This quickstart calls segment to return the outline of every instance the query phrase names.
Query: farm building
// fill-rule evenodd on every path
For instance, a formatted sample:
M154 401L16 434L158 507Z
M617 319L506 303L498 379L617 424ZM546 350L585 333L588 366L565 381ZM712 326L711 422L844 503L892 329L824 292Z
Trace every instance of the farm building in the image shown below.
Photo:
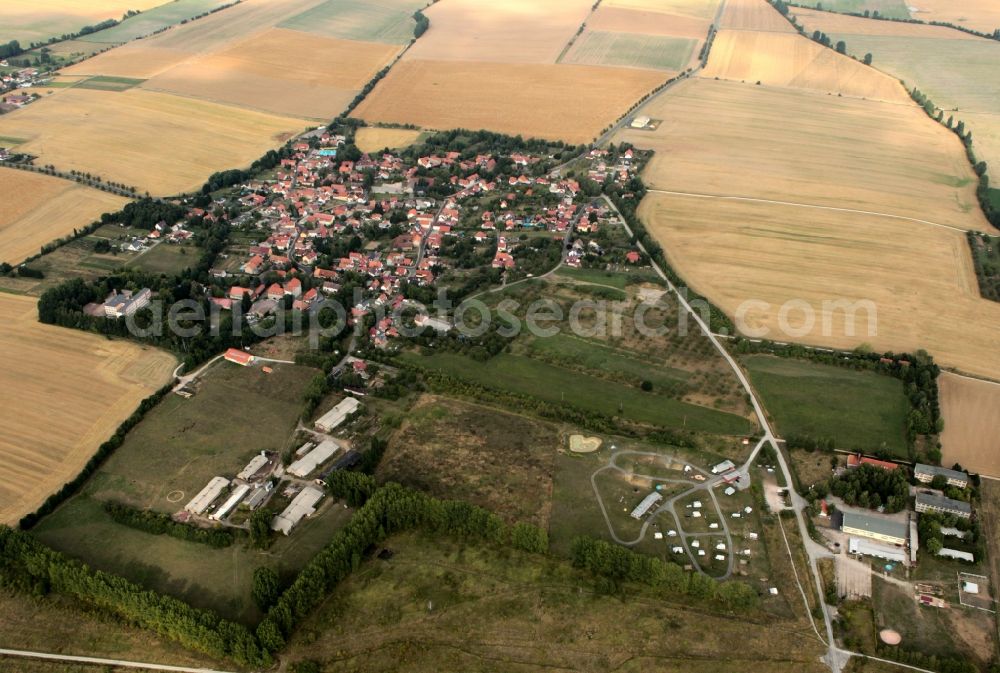
M242 484L233 489L228 499L214 512L210 516L211 519L219 521L229 514L249 492L251 487L245 484Z
M900 549L861 538L855 537L850 537L848 549L850 554L870 556L897 563L904 563L906 558L905 552Z
M632 128L639 129L643 129L647 127L651 123L651 118L647 116L638 116L633 119L630 125Z
M853 454L848 457L847 468L854 468L863 465L869 465L889 471L894 470L899 466L896 463L864 457L859 454Z
M972 510L969 503L941 496L925 493L918 492L916 496L916 511L921 513L926 512L934 512L954 515L966 519L971 517Z
M948 485L964 489L968 486L969 478L967 473L955 470L934 466L917 463L914 469L914 475L916 479L924 483L931 483L935 476L945 476Z
M346 453L335 460L329 468L323 475L324 479L331 473L338 470L345 470L355 466L360 461L362 457L361 453L352 449L346 452Z
M663 496L659 492L655 491L646 496L635 508L631 513L630 516L635 519L641 519L655 504L661 500Z
M721 474L729 471L735 469L735 465L731 460L726 460L714 466L711 470L713 474Z
M323 490L306 486L272 522L271 526L272 530L281 532L287 536L302 519L312 515L316 510L315 506L324 496Z
M290 465L287 470L288 473L296 477L305 478L318 467L339 451L341 447L336 441L330 439L322 442L314 449L310 451Z
M268 472L267 467L274 461L262 452L252 459L237 476L237 478L246 481L251 481L256 476L264 476L257 473Z
M348 417L359 409L360 405L359 401L355 398L351 397L347 397L316 421L315 427L322 432L330 432L342 424Z
M937 555L943 557L964 561L972 563L976 561L972 553L942 547Z
M196 515L202 514L215 499L228 487L230 483L229 479L216 476L185 506L185 510Z
M242 366L246 366L252 363L254 359L254 356L239 349L233 348L229 348L224 355L224 359L228 361Z
M887 542L899 546L905 545L908 537L908 526L904 523L859 512L849 511L844 511L842 529L846 534Z
M273 484L269 482L267 485L258 485L244 501L244 505L252 511L257 509L267 500L268 496L273 489Z

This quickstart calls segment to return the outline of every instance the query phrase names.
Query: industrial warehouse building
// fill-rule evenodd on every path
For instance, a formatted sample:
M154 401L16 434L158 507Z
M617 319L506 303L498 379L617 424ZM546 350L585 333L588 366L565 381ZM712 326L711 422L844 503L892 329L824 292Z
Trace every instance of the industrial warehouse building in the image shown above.
M917 480L924 483L928 483L932 482L935 476L945 476L948 485L964 489L968 486L969 478L967 473L955 470L934 466L917 463L914 469L914 475Z
M274 518L271 525L272 530L282 532L285 536L289 535L294 527L303 519L315 513L317 504L324 496L324 492L318 488L306 487L295 497L282 513Z
M863 555L870 556L897 563L904 563L906 559L906 555L903 550L883 544L857 537L850 537L848 550L851 555Z
M359 401L355 398L351 397L347 397L316 421L315 426L319 431L329 433L343 423L348 417L359 409L360 405Z
M970 519L972 511L971 506L966 502L945 497L926 493L917 493L916 498L916 511L921 513L926 512L931 512L949 514L957 516L964 519Z
M893 520L853 511L843 511L843 520L842 529L845 534L886 542L898 546L905 546L909 532L908 524Z

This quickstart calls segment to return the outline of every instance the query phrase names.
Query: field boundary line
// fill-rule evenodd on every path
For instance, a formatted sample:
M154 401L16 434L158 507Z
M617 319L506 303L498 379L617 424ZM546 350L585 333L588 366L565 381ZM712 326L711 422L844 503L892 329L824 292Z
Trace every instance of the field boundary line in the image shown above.
M177 666L92 657L72 655L67 655L8 649L0 649L0 656L7 656L90 664L183 673L230 673L212 669Z
M717 199L771 204L857 214L869 215L914 222L965 233L971 230L955 226L911 217L879 212L803 203L764 199L752 197L729 195L719 195L665 190L649 188L648 193L655 193L696 198Z

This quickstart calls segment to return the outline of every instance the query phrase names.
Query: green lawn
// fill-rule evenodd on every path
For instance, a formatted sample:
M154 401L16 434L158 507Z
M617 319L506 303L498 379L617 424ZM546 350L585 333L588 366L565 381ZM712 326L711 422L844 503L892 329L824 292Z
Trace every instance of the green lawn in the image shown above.
M135 258L128 266L153 273L172 275L180 273L185 269L197 263L202 251L192 244L186 244L180 245L163 242Z
M909 405L904 395L902 382L889 376L803 361L761 355L744 358L742 362L748 371L753 385L763 398L764 405L776 423L778 432L785 436L806 436L816 438L835 438L837 448L874 451L884 447L899 457L907 456L905 429Z
M582 366L588 370L601 372L604 377L611 377L626 383L637 384L645 380L652 382L655 391L667 393L674 391L681 393L686 389L685 383L691 376L690 372L681 369L657 365L641 354L633 354L590 340L563 333L551 337L533 339L528 346L530 354L550 362L573 368Z
M134 87L144 82L144 79L138 79L121 77L99 76L95 76L73 85L83 89L88 89L117 92L124 91Z
M405 361L423 368L438 370L453 376L487 386L529 395L551 403L565 403L584 409L648 424L722 434L745 434L752 430L752 424L744 418L705 407L689 404L622 384L576 372L528 357L502 353L483 364L457 354L441 353L427 357L408 353L401 356Z
M413 38L415 22L412 16L416 11L424 8L428 3L423 0L329 0L282 22L279 27L309 32L327 37L394 44L405 44Z
M172 0L157 7L150 9L130 18L111 28L78 38L83 41L102 43L124 43L139 37L143 37L168 27L179 24L184 21L205 13L225 4L229 4L233 0Z

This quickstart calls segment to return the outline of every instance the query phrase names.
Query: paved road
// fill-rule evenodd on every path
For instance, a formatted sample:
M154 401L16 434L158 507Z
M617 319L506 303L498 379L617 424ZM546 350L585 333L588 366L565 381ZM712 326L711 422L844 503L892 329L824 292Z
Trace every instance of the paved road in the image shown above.
M178 673L230 673L223 671L219 671L211 669L176 666L120 660L81 656L55 654L9 649L0 649L0 656L16 657L99 665L173 672Z

